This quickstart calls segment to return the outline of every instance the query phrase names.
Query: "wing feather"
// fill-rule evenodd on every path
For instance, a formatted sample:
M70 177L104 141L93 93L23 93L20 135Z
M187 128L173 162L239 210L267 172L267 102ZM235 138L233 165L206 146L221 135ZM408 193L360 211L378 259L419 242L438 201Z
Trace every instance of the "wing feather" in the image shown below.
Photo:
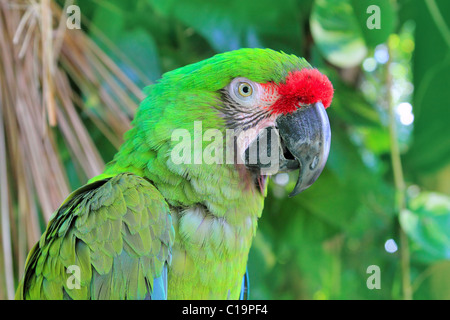
M18 288L16 298L23 299L138 299L167 297L167 264L170 263L171 247L174 241L174 232L169 208L165 200L156 188L144 178L131 174L122 174L85 186L72 193L59 209L55 212L39 242L31 251L27 259L24 276Z

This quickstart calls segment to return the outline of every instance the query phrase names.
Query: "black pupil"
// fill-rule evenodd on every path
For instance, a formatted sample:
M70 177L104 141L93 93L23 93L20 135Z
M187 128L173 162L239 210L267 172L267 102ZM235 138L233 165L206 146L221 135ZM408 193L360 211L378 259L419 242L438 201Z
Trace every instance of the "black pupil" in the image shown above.
M247 86L243 86L242 90L243 90L244 93L248 93L249 91L249 87Z

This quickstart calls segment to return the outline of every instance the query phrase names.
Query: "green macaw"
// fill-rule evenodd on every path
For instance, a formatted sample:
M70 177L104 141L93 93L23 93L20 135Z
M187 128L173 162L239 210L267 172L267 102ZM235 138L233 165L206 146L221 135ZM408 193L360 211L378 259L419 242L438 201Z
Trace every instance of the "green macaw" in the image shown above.
M244 299L249 289L246 268L249 251L262 211L267 188L267 177L271 174L299 169L299 177L292 196L311 186L320 174L327 160L330 144L330 127L325 109L331 104L333 88L328 78L310 66L305 59L268 49L241 49L216 55L209 59L168 72L156 83L146 88L147 97L142 102L120 149L102 173L71 194L53 214L43 235L28 255L24 273L16 294L17 299Z

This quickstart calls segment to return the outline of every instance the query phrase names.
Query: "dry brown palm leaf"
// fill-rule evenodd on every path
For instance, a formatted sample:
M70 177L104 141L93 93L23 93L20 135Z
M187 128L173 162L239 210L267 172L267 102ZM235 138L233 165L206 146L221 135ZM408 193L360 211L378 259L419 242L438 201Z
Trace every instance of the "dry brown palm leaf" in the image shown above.
M65 12L53 0L0 0L0 208L1 212L0 299L14 297L14 281L20 278L27 253L38 239L51 214L61 203L71 190L64 161L72 161L81 182L102 172L104 162L81 116L88 118L116 148L120 145L123 133L128 129L137 104L143 97L141 92L100 48L89 38L83 30L67 29ZM61 150L70 154L70 160L63 159ZM96 101L95 107L88 107L85 102Z

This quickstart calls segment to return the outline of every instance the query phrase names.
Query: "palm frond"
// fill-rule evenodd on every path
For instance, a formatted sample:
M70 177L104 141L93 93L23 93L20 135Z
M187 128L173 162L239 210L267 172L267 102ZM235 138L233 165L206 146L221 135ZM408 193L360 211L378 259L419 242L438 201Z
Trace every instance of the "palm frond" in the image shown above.
M116 149L120 145L123 133L130 128L130 121L137 107L137 102L143 98L142 93L83 30L67 29L65 11L52 0L0 0L0 198L1 210L0 299L14 298L14 285L21 276L27 253L39 238L43 228L53 212L61 203L71 190L66 167L68 161L75 168L80 182L101 173L105 164L86 124L89 120ZM68 153L71 157L63 157Z

